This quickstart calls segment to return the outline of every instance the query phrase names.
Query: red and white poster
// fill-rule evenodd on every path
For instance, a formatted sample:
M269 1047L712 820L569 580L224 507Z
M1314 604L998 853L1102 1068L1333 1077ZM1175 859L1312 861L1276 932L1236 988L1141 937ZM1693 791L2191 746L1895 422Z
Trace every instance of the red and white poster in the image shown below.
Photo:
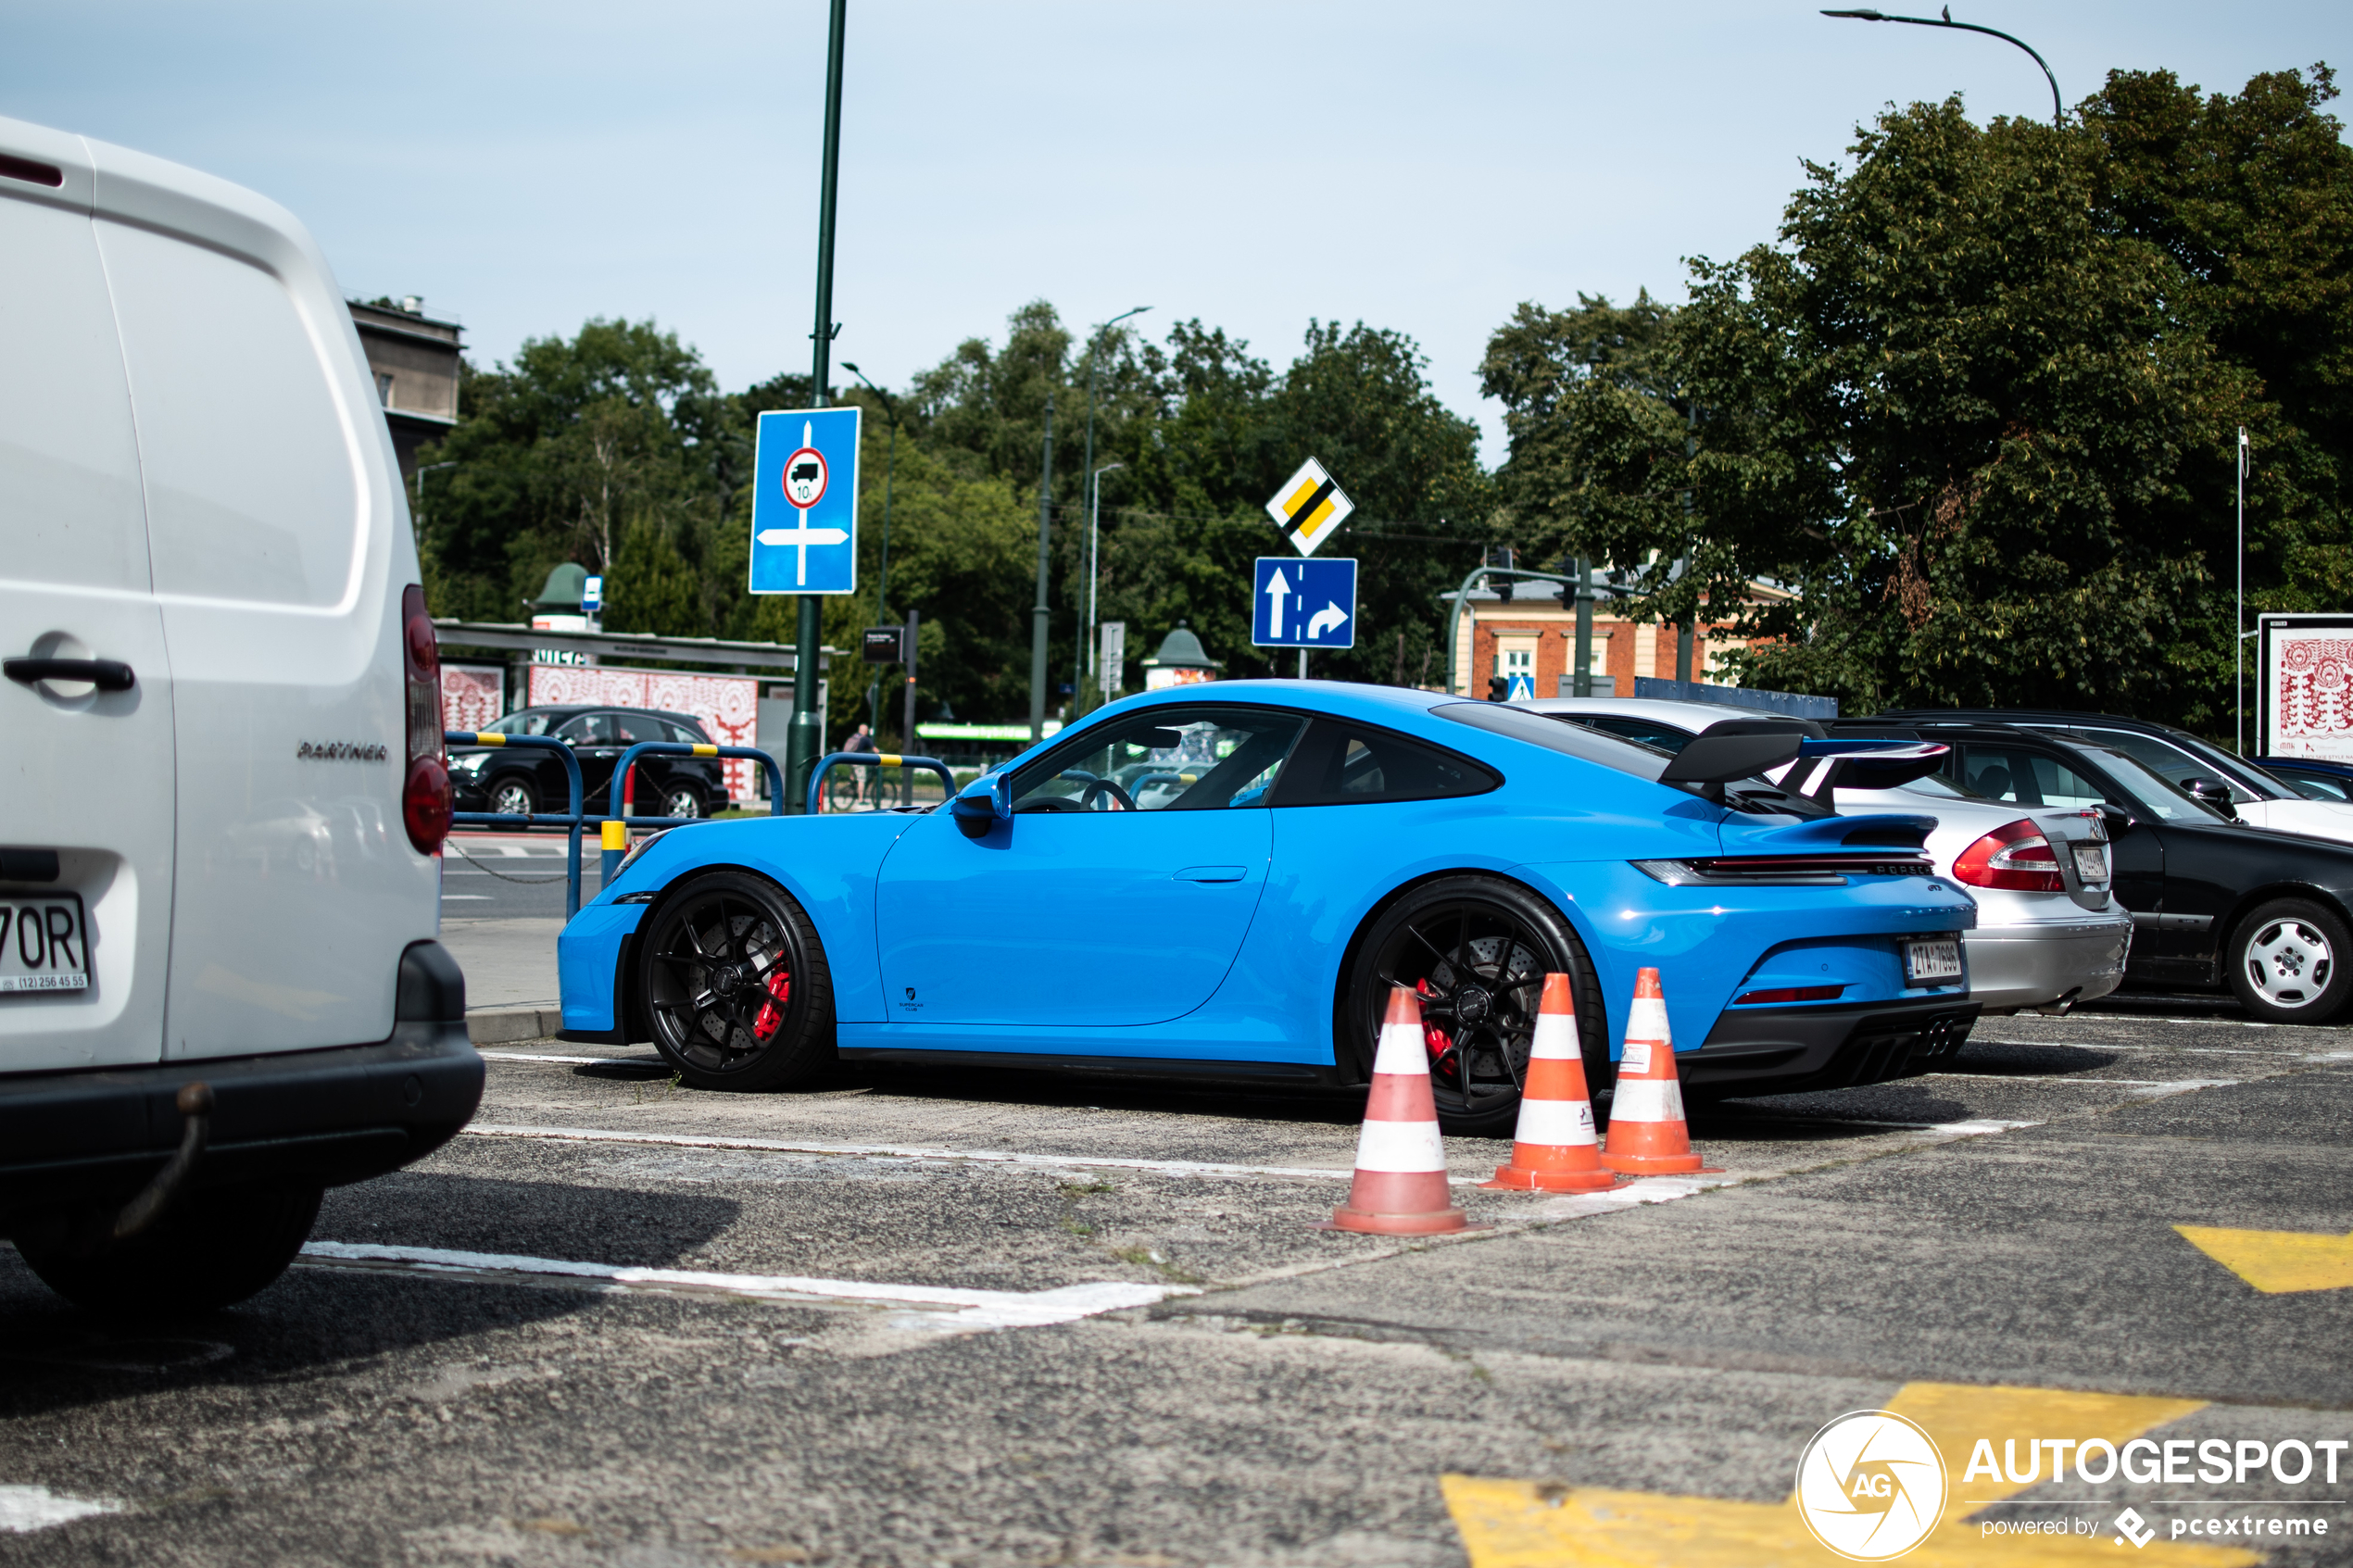
M750 746L755 744L759 682L753 677L614 668L534 663L529 667L528 707L585 705L638 708L692 715L714 742L723 746ZM731 759L724 763L730 797L740 801L753 795L756 762Z
M2309 614L2269 614L2259 617L2259 682L2260 689L2257 755L2353 762L2353 616Z
M504 716L504 668L499 666L462 665L445 662L440 667L444 730L477 732Z

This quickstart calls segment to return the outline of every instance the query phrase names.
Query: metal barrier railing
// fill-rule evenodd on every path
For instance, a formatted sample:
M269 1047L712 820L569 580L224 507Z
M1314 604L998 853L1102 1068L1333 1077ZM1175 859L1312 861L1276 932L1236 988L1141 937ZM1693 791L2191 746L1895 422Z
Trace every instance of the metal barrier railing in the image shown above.
M806 810L812 816L822 809L822 790L826 771L836 764L886 768L928 769L941 776L946 795L952 797L955 792L953 774L945 763L932 758L875 752L834 752L820 758L812 771Z
M452 825L519 828L527 832L535 825L562 826L568 829L566 919L577 914L580 903L581 862L580 857L584 796L582 773L576 758L566 743L549 736L509 735L495 732L446 731L445 745L549 750L562 761L570 787L571 810L567 816L539 813L452 812Z
M601 829L600 879L609 883L626 849L626 834L636 826L675 827L711 820L707 818L647 817L635 815L628 798L634 794L630 774L637 760L644 756L686 756L761 761L768 776L772 817L785 814L783 774L772 754L756 748L669 742L647 742L634 744L620 756L607 787L608 814Z

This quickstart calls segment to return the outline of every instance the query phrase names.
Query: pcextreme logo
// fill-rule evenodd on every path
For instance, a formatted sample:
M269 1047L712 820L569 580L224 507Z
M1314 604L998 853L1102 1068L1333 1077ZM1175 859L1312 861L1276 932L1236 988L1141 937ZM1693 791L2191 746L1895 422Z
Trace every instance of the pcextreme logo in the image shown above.
M1843 1414L1823 1426L1806 1446L1798 1469L1794 1497L1805 1525L1822 1545L1841 1557L1858 1562L1881 1562L1900 1557L1922 1543L1943 1516L1949 1480L1942 1455L1928 1433L1910 1420L1881 1409Z

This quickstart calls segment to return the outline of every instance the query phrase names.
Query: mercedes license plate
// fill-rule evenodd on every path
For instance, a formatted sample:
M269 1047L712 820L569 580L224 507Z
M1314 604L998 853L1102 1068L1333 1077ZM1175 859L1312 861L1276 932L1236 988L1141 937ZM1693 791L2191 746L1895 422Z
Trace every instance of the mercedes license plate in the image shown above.
M1905 946L1906 973L1907 984L1916 985L1959 979L1963 973L1960 941L1957 938L1908 941Z
M2088 885L2105 883L2109 876L2106 853L2103 847L2095 844L2076 844L2072 849L2080 883Z
M89 985L85 919L82 901L77 894L60 894L37 897L0 896L0 994L82 990Z

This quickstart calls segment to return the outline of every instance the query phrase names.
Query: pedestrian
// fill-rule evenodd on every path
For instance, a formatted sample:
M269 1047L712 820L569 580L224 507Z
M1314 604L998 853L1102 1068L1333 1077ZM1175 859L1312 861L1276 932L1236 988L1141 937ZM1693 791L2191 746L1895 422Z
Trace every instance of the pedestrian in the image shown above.
M844 742L843 750L850 754L875 753L878 748L868 725L862 722L858 725L854 734ZM853 807L866 805L869 769L862 767L852 767L855 788Z

